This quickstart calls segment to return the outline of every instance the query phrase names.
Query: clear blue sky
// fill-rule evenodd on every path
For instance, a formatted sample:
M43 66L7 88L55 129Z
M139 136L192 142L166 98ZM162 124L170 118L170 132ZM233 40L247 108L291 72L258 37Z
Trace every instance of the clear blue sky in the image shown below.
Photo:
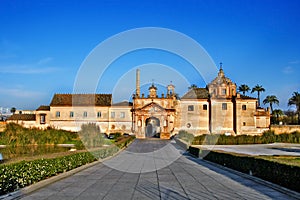
M185 0L125 1L121 0L93 1L76 1L32 0L28 1L0 0L0 107L15 107L19 109L35 109L42 104L49 104L54 93L71 93L78 69L86 57L99 43L112 36L126 30L143 27L161 27L175 30L185 34L192 38L202 45L217 65L222 61L225 74L234 81L237 85L246 84L252 87L260 83L266 90L262 95L262 100L267 95L276 95L280 101L280 108L285 110L289 108L286 103L294 91L300 91L300 1L296 0L242 0L233 1L227 0ZM126 65L135 68L139 65L150 63L158 63L169 66L181 64L183 73L185 69L185 63L164 52L147 50L143 52L138 52L123 56L113 65ZM150 74L146 68L141 71L142 79L149 82L153 81L164 84L172 80L166 80L158 73ZM108 79L100 85L97 92L102 93L109 93L114 88L118 88L112 80ZM121 85L129 91L134 91L134 70L126 69L123 75L131 77L131 83L125 82ZM194 83L201 87L205 87L205 82L192 75L185 77L188 83ZM174 78L173 82L179 94L183 95L188 85L182 86L178 78ZM115 95L114 101L129 99L130 93ZM256 94L247 93L251 96L256 96Z

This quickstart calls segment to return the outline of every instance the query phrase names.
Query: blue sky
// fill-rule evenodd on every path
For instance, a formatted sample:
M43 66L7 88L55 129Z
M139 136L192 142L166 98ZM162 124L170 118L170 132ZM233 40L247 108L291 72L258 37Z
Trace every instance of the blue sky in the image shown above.
M160 27L174 30L183 33L197 41L208 53L217 66L222 62L225 74L234 81L237 85L246 84L252 87L260 83L266 90L262 95L262 100L267 95L276 95L280 101L279 108L286 110L290 108L286 105L293 92L300 90L300 1L252 0L237 1L223 0L182 0L128 1L115 0L105 1L67 1L43 0L33 1L0 0L0 107L15 107L19 109L35 109L42 104L49 104L54 93L72 93L75 79L82 62L99 43L116 34L131 29L145 27ZM148 49L131 53L124 55L114 62L106 72L104 80L99 83L97 93L114 93L114 102L130 98L130 93L134 92L134 71L137 67L141 67L141 78L144 85L153 81L164 86L171 81L176 86L176 90L181 96L185 93L189 84L193 83L205 88L205 83L201 77L192 71L188 63L174 55L161 51ZM160 93L165 92L161 86ZM247 93L251 96L256 96L256 94ZM153 67L155 73L150 72ZM152 66L148 63L157 63Z

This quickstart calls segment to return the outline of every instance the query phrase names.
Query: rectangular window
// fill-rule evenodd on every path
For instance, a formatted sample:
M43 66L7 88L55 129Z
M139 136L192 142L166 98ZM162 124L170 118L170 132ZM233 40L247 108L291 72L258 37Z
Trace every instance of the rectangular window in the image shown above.
M111 118L115 118L115 112L111 112Z
M246 126L246 122L243 122L243 126Z
M120 114L120 118L125 118L125 112L121 112Z
M207 110L207 105L205 103L203 106L203 110Z
M101 112L99 112L101 111L97 112L97 118L101 118Z
M46 116L44 115L40 115L40 124L45 124L45 120Z
M222 95L226 95L226 89L222 89Z
M83 117L87 117L87 112L85 111L84 110Z
M247 110L246 105L242 105L242 110L246 110L246 108Z
M222 103L222 110L227 110L227 103Z
M60 111L56 111L56 117L59 118L60 116Z
M74 112L72 111L70 111L70 116L69 114L70 118L72 118L74 117Z
M194 105L188 105L188 111L194 111Z

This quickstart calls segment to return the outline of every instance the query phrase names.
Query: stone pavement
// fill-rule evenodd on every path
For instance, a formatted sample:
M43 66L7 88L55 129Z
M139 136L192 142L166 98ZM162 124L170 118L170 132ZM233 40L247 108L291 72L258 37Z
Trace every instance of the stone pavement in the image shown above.
M218 167L213 164L197 159L185 154L181 155L177 157L179 153L183 153L174 142L158 140L135 140L129 148L107 162L100 163L71 176L51 184L30 194L23 196L22 200L39 200L43 199L56 200L81 199L85 200L106 199L112 200L117 199L211 199L295 199L288 195L277 190L270 188L268 184L262 184ZM164 153L169 154L173 153L173 157L174 161L170 160L165 161L166 157ZM124 165L123 169L117 164ZM142 156L138 155L139 151Z

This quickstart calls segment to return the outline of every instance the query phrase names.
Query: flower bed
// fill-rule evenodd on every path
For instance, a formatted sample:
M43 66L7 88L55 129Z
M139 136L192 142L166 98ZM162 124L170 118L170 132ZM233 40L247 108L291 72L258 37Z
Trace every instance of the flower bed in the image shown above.
M134 138L129 136L127 139L121 140L114 145L91 152L84 152L66 156L56 158L48 159L40 159L28 162L24 161L17 163L4 165L0 165L0 196L14 191L50 177L65 172L94 161L98 159L102 159L113 155L118 152L121 148L126 147Z

